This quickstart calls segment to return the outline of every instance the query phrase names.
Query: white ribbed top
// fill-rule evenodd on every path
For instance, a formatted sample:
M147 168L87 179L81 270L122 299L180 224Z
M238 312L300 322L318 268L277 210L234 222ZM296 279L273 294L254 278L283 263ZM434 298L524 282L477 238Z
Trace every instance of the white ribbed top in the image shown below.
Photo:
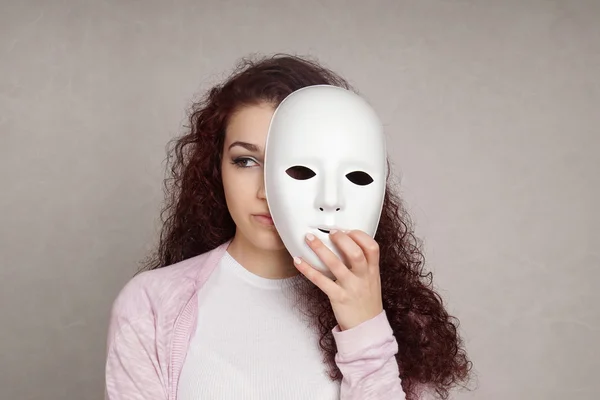
M249 399L264 400L339 400L339 382L331 382L327 376L318 345L318 336L307 326L306 319L293 305L290 287L300 281L300 276L284 279L268 279L260 277L248 271L226 252L215 270L198 294L198 325L194 336L191 341L179 381L177 400Z

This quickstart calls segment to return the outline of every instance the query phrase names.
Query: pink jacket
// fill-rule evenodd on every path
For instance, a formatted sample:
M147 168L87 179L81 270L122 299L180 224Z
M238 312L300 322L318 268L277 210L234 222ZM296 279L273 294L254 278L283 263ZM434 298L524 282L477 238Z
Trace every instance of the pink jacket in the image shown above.
M179 377L184 363L189 343L195 332L197 313L197 294L217 265L227 248L229 241L213 250L165 268L144 272L131 279L121 291L113 305L108 336L106 371L106 400L176 400ZM341 332L337 326L332 330L338 351L335 360L343 375L341 386L341 400L397 400L405 398L395 357L398 346L384 311L379 315L352 329Z

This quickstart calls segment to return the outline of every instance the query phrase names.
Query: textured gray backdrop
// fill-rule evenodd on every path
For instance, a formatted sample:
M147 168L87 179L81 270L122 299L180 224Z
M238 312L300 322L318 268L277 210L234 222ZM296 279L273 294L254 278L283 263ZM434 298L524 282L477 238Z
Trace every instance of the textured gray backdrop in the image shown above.
M600 1L500 0L340 1L108 0L16 1L0 0L0 328L0 399L98 399L102 397L105 340L110 304L154 242L162 196L165 144L180 131L188 105L201 91L227 75L238 58L249 53L289 52L312 55L347 77L378 109L387 127L389 149L402 183L402 191L426 246L429 265L451 312L458 316L477 375L478 391L455 394L457 399L598 399L600 395L599 235L600 25Z

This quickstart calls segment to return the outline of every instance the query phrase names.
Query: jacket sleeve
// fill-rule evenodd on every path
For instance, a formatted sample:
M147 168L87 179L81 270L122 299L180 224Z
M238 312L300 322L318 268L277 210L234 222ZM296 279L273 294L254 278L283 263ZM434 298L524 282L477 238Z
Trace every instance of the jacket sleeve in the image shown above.
M372 319L346 331L341 331L337 325L332 331L338 350L335 360L343 375L340 397L341 400L404 400L405 396L399 375L399 369L395 356L398 351L398 345L384 310L382 313Z
M165 366L161 365L159 357L160 352L159 345L156 339L155 316L143 292L135 283L130 282L122 291L114 302L111 314L107 345L107 356L105 370L105 400L167 400L168 394Z

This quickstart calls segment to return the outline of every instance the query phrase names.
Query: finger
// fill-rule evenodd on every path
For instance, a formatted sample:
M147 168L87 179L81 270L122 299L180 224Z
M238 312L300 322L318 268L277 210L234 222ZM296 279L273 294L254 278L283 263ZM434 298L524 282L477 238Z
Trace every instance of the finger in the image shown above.
M364 232L359 230L354 230L347 233L348 236L353 239L356 244L361 248L366 259L369 267L379 269L380 255L380 250L379 245L371 236Z
M294 264L299 271L309 280L325 293L330 299L340 295L341 287L331 279L327 277L319 271L315 269L309 264L305 261L299 257L294 257Z
M346 266L355 274L360 274L368 270L368 262L363 250L355 241L355 240L345 232L337 231L334 233L330 234L330 238L339 250L345 260Z
M353 274L338 256L332 251L319 239L311 234L306 235L306 242L313 251L328 268L337 279L338 280L343 281Z

